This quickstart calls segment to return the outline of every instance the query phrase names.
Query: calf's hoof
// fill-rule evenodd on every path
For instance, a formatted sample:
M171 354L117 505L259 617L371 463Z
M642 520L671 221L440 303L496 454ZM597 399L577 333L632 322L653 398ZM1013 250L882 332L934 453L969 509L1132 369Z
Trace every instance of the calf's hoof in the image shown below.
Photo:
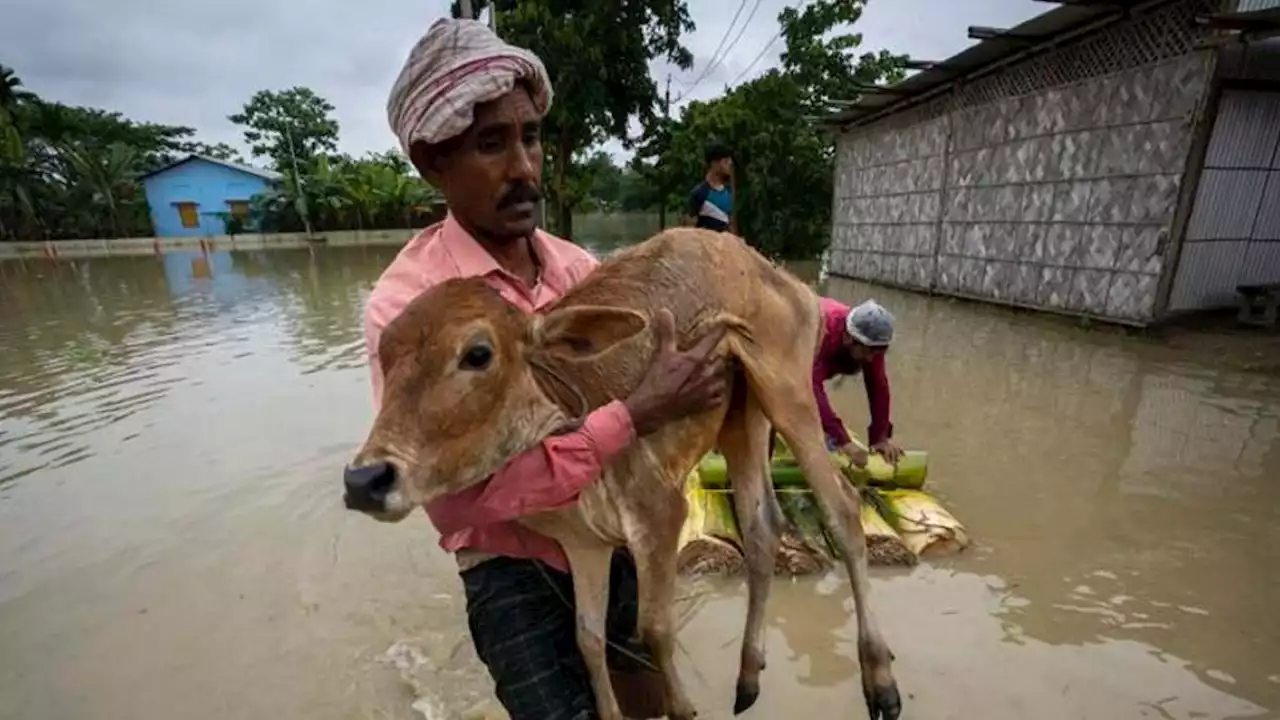
M901 713L901 698L896 683L891 681L878 687L872 686L864 688L864 696L871 720L897 720Z
M747 683L740 680L737 684L735 701L733 711L735 715L741 714L752 707L758 699L760 691L758 683Z
M630 720L649 720L666 717L668 711L664 680L661 674L654 670L642 668L634 668L622 670L610 668L611 681L622 716Z
M684 712L678 712L672 709L667 716L668 720L696 720L697 716L697 712L691 708Z

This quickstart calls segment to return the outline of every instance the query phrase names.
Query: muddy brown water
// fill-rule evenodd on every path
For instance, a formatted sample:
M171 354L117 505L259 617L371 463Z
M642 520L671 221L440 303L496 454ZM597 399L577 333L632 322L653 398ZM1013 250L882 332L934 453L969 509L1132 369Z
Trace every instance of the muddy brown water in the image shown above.
M465 635L459 581L425 517L386 527L341 509L339 473L372 418L359 326L360 306L394 248L330 249L0 264L0 718L120 720L262 718L501 718ZM873 296L893 308L902 329L890 361L895 425L902 445L930 451L932 486L978 541L968 553L911 570L874 572L874 603L894 651L909 718L1275 718L1280 709L1280 382L1270 375L1237 371L1212 353L1012 313L832 280L825 290L848 301ZM769 612L767 668L761 702L747 717L864 717L856 675L855 634L846 585L836 577L777 583ZM687 581L680 664L703 717L728 718L745 603L740 581ZM835 403L852 427L866 425L862 384L854 379L834 390Z

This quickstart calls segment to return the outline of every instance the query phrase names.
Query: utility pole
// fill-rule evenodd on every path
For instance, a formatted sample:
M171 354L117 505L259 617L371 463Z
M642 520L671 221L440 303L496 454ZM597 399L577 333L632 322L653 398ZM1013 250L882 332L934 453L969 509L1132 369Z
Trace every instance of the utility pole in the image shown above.
M474 15L471 0L459 0L460 14L461 18L468 19L474 19Z
M665 133L668 132L668 125L670 118L670 98L671 74L667 73L663 105L663 125L661 132ZM661 195L659 209L659 220L660 230L666 228L666 197ZM657 162L661 162L661 158L658 158Z
M312 229L309 220L302 178L299 172L295 150L289 125L285 123L284 130L289 148L291 162L293 167L295 184L298 194L296 208L303 221L308 241L313 238Z

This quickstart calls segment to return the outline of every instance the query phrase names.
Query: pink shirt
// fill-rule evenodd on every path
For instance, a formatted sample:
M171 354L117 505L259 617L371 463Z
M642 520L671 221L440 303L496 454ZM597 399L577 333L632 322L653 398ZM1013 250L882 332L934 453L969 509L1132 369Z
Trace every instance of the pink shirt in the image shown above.
M573 505L582 489L600 477L604 465L632 442L633 428L628 410L619 400L592 411L580 431L545 439L539 446L515 458L479 486L431 502L424 508L441 535L440 546L450 552L470 551L490 555L540 559L563 571L568 571L567 561L558 543L514 522L519 517ZM364 313L364 332L376 407L381 404L383 377L376 352L382 330L421 292L448 279L481 276L509 302L525 312L533 312L558 299L596 267L599 262L582 248L538 230L532 241L542 265L541 276L532 288L503 269L449 214L442 222L425 229L409 241L377 281Z

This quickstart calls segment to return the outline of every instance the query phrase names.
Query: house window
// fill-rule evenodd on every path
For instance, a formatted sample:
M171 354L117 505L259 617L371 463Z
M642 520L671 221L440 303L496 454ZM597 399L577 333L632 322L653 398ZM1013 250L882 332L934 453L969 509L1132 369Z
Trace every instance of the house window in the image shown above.
M239 218L244 219L248 218L250 211L250 206L249 201L241 200L226 201L232 215Z
M175 204L179 214L181 222L183 228L195 228L199 227L198 206L195 202L180 202Z

